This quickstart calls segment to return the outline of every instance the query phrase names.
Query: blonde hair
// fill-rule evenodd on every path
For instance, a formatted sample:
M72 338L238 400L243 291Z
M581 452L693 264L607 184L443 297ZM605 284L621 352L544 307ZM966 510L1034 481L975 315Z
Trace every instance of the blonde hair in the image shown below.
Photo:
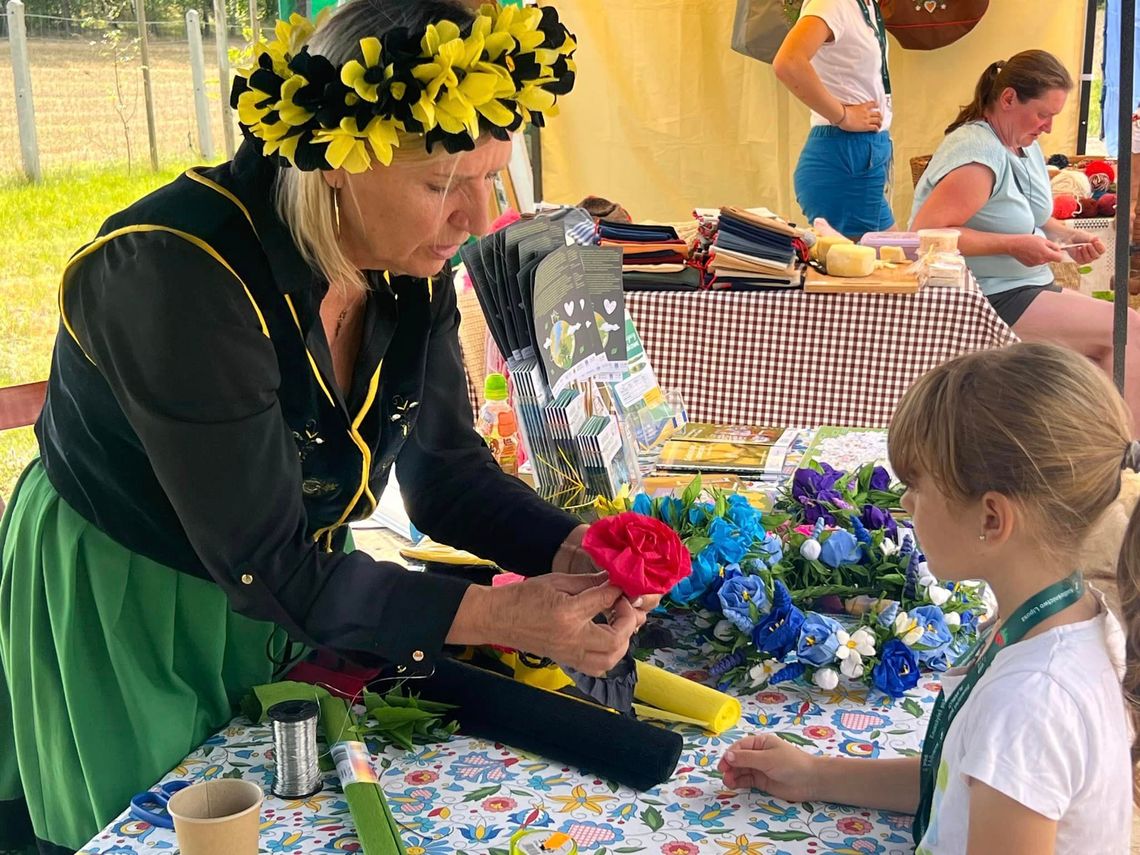
M326 182L321 171L306 171L285 167L279 171L276 186L276 207L303 258L323 275L330 285L361 293L367 289L367 282L363 274L345 255L339 240L339 203L356 204L350 193L338 202L337 191ZM310 52L323 56L337 67L355 56L362 38L382 35L391 30L402 27L414 32L445 18L463 26L475 20L471 6L458 0L352 0L339 8L309 41ZM401 133L391 166L374 168L398 168L401 164L420 163L429 158L422 135Z
M892 420L888 450L893 468L904 483L922 477L930 480L952 503L965 504L993 491L1016 500L1038 523L1051 544L1070 544L1071 556L1120 492L1122 464L1132 445L1129 411L1105 374L1076 352L1051 345L1022 343L997 351L984 351L955 358L924 375L906 392ZM1138 737L1131 750L1134 763L1140 759L1140 509L1132 516L1119 558L1118 576L1127 636L1126 676L1123 686Z

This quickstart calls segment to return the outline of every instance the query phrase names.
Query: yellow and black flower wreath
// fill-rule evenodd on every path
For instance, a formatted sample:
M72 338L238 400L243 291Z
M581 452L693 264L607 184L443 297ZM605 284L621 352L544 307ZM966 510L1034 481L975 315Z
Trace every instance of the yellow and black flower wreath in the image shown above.
M483 130L501 140L525 124L544 125L544 116L557 115L556 99L573 89L575 40L551 8L484 5L467 28L446 19L427 26L424 32L412 33L402 28L360 40L359 55L337 68L322 56L310 52L306 44L319 26L297 14L277 23L274 40L257 46L253 66L238 71L230 96L244 134L262 146L262 152L303 170L342 168L355 173L369 169L374 159L388 166L401 133L423 134L428 152L438 143L451 153L472 149Z

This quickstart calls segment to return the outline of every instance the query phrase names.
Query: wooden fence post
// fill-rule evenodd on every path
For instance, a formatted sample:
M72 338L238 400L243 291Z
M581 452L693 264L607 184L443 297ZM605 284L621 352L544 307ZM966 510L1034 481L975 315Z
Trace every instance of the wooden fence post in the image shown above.
M228 53L228 27L226 7L224 0L214 0L215 33L219 74L220 95L223 136L227 158L233 159L235 149L232 110L230 106L230 69Z
M153 93L150 71L147 27L144 0L135 0L136 15L139 31L143 78L144 98L147 120L148 140L152 170L157 172L159 167Z
M24 172L31 181L40 181L42 177L40 166L32 94L32 90L28 55L24 3L19 0L8 0L6 8L15 88L17 118Z
M208 103L205 86L205 68L199 14L195 9L186 12L186 21L192 73L192 80L198 136L199 151L204 159L208 161L213 159L213 147L209 116Z

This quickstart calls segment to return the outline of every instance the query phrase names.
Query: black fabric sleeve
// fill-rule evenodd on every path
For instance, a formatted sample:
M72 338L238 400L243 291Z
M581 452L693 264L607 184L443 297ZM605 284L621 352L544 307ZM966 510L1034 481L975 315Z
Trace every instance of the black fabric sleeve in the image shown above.
M404 502L414 525L437 541L472 552L519 574L537 575L550 571L554 553L580 520L545 501L520 480L502 472L473 425L458 337L459 315L454 288L446 278L434 282L432 331L427 359L425 388L419 419L395 462Z
M203 247L164 231L118 236L75 265L65 283L63 309L77 339L112 388L201 562L241 614L278 623L299 640L350 655L364 653L394 663L427 667L438 655L467 586L464 582L410 571L395 564L375 561L363 553L325 553L309 540L300 487L302 477L297 449L280 409L277 393L280 377L274 348L243 284Z

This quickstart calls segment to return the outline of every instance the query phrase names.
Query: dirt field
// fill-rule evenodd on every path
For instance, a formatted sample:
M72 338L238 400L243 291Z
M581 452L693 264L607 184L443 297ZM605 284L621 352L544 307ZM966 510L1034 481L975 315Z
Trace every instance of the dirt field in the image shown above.
M78 38L70 40L30 39L29 52L41 167L46 174L71 167L127 162L125 129L115 109L115 73L113 60L99 55L88 39ZM159 158L162 163L202 160L198 149L188 44L184 41L151 41L150 48ZM0 40L0 180L20 173L21 167L9 42ZM147 129L140 64L136 62L121 69L127 103L135 107L128 129L134 167L149 169ZM218 74L213 38L204 41L208 95L215 160L224 159ZM235 140L241 139L235 127Z

